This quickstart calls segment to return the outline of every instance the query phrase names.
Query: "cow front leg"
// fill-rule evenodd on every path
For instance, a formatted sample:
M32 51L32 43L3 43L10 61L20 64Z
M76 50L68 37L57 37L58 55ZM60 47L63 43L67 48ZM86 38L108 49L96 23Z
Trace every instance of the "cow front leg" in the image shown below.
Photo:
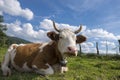
M52 67L47 63L48 64L40 65L42 66L34 64L33 63L32 67L35 72L43 76L48 75L54 74L54 71Z
M61 66L61 64L56 64L52 66L55 72L60 73L64 73L68 71L68 67L66 66Z
M64 61L60 61L61 69L60 68L61 72L62 73L69 71L68 70L67 64L67 60L62 60Z
M66 66L62 66L61 69L61 71L59 72L64 73L68 71L68 67Z

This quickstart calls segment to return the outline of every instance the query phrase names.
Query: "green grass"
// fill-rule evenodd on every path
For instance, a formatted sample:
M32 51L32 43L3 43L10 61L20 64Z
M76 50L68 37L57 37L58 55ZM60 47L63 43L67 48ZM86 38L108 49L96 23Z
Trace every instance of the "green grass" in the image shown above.
M68 72L63 74L57 73L53 75L48 75L50 76L43 77L35 73L21 73L14 70L13 69L12 76L8 77L4 77L3 78L2 73L0 69L0 80L120 80L120 60L118 56L117 55L117 59L116 60L115 56L104 56L88 55L81 55L83 56L73 57L68 58L68 64L67 66L69 67L69 71ZM3 58L3 56L6 50L6 48L0 48L0 63Z

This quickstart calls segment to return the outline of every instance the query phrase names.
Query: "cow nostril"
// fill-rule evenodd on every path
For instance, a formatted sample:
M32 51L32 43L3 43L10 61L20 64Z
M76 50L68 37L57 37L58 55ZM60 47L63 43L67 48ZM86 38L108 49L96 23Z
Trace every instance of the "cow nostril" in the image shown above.
M77 49L73 47L68 47L69 52L73 52L73 53L77 51Z
M70 47L68 47L68 50L71 51L73 49Z

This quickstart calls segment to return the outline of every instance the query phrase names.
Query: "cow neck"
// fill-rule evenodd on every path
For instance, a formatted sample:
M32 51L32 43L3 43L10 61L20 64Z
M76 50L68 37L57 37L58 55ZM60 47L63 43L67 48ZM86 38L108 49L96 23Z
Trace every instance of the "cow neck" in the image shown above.
M56 52L55 52L57 57L58 57L59 62L61 65L62 66L66 66L66 64L67 62L62 54L58 49L58 42L54 41L53 44Z

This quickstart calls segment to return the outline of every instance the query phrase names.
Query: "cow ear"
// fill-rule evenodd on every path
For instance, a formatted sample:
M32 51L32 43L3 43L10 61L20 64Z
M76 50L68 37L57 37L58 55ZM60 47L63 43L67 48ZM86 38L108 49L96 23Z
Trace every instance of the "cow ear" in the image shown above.
M52 32L48 32L47 35L50 39L55 41L59 40L59 34L58 34L53 31Z
M77 35L77 38L76 43L81 43L85 41L86 41L86 37L82 35Z

